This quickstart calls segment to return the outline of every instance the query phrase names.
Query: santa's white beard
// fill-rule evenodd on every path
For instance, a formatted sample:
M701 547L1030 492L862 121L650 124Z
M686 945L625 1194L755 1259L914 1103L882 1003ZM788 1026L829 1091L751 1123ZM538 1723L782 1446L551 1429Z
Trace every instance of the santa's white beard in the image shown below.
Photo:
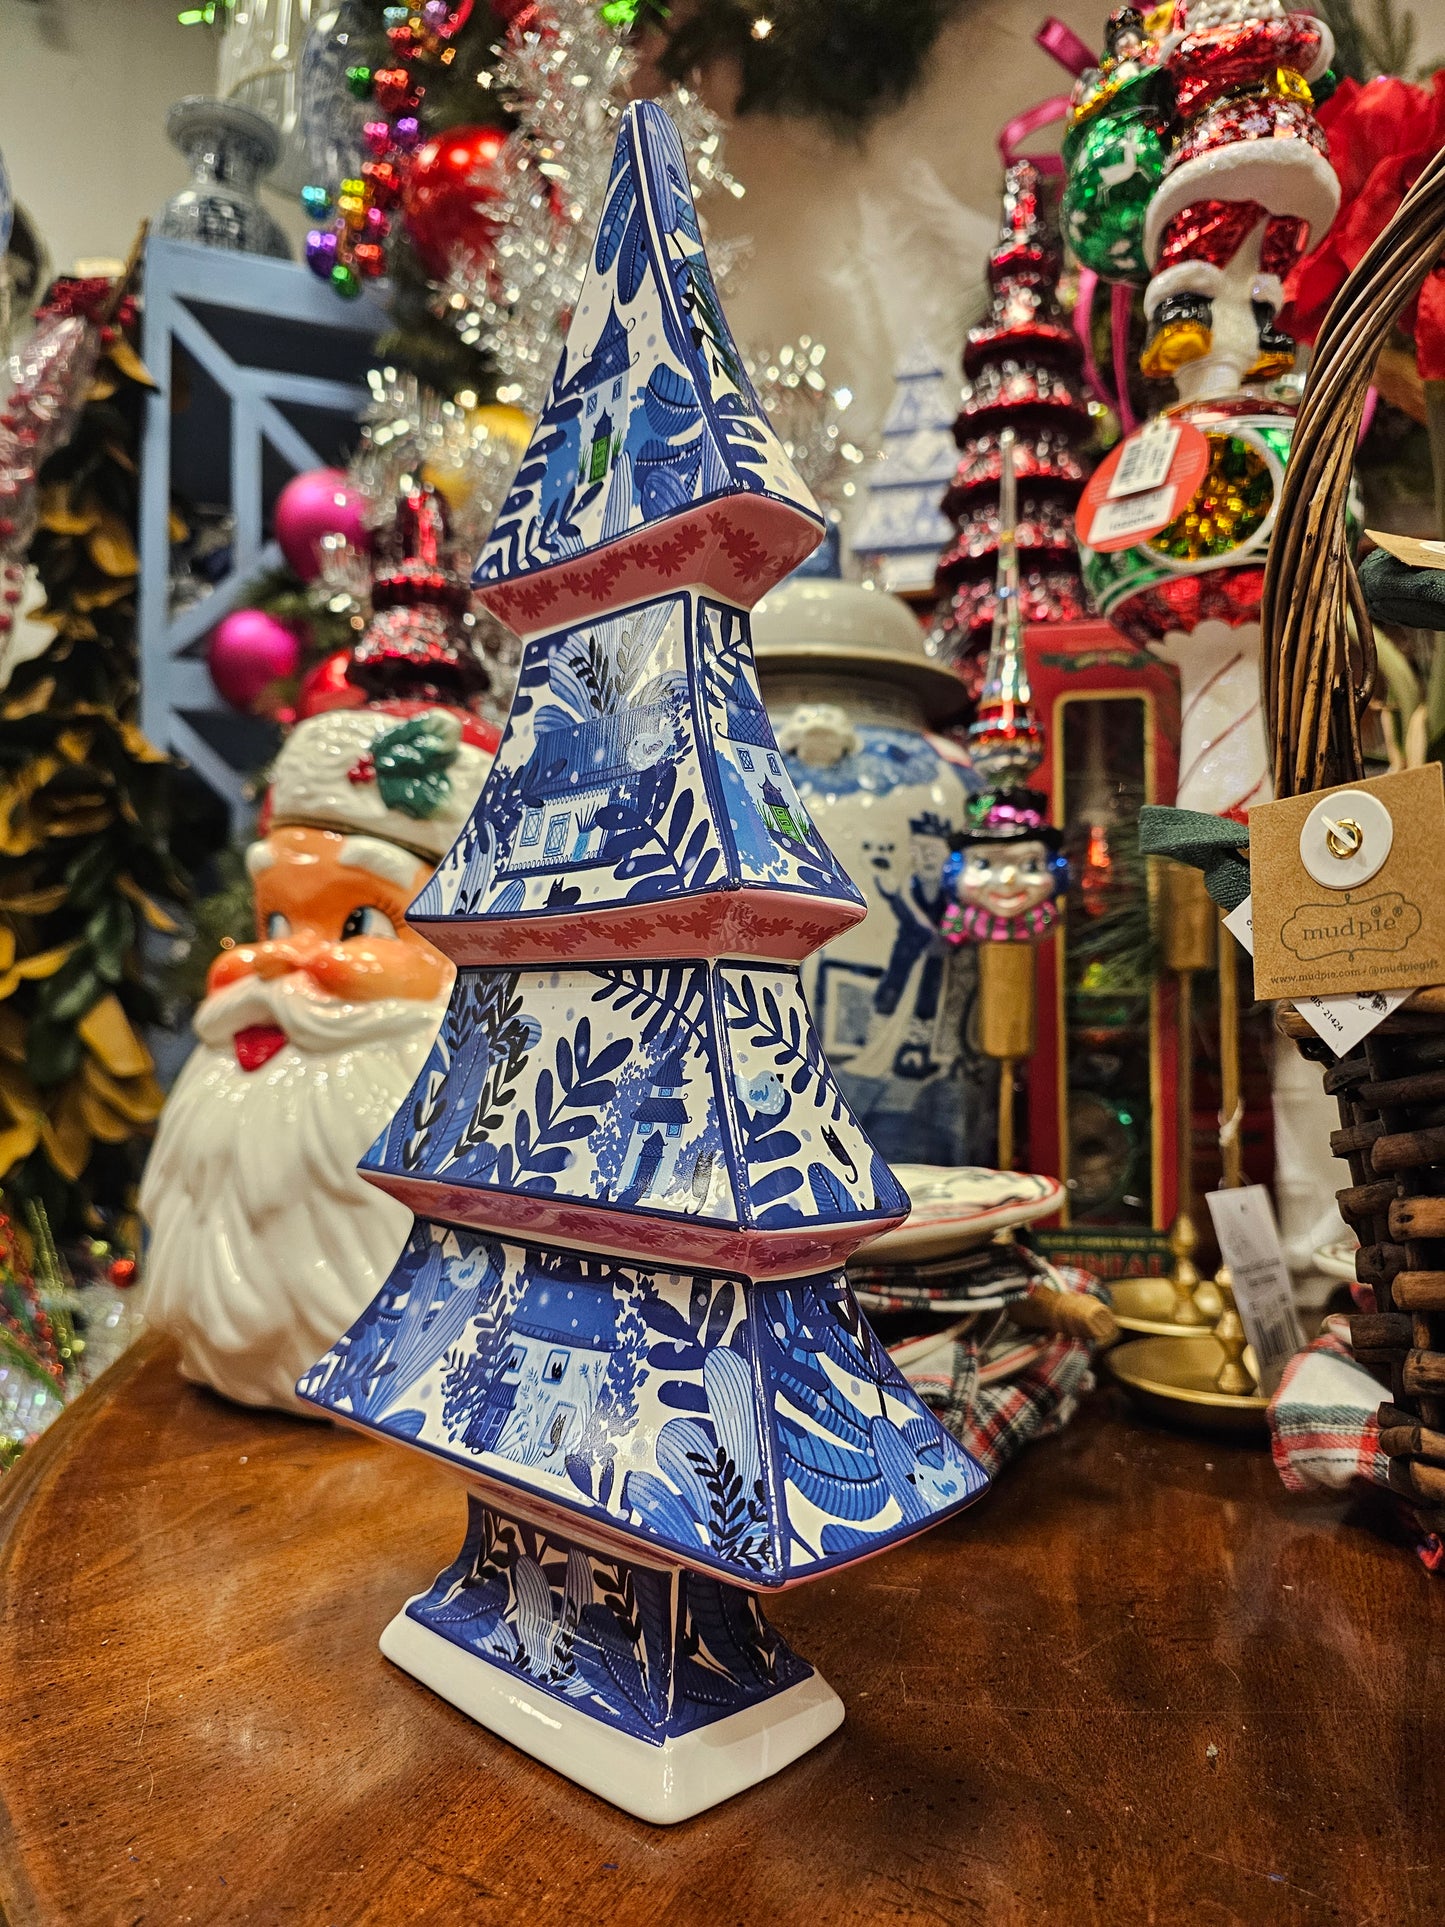
M355 1165L406 1097L438 1029L446 1004L396 999L351 1004L326 996L303 974L268 982L248 977L205 1000L194 1021L200 1043L184 1067L164 1109L139 1198L151 1235L143 1269L142 1308L147 1319L180 1343L182 1372L240 1402L318 1414L295 1398L295 1381L345 1331L376 1294L399 1254L413 1221L410 1211L359 1177ZM291 1040L258 1069L243 1071L231 1042L238 1029L277 1024Z

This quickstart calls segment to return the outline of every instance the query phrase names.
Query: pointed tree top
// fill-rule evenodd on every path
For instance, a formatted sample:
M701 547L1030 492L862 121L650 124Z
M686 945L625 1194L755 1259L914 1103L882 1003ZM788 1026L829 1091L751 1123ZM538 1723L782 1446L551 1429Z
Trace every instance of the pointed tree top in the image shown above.
M571 329L535 432L476 570L477 589L494 613L523 636L556 628L669 587L703 586L746 608L811 552L822 534L822 517L760 405L723 313L703 247L678 134L660 105L636 102L623 115L601 221Z

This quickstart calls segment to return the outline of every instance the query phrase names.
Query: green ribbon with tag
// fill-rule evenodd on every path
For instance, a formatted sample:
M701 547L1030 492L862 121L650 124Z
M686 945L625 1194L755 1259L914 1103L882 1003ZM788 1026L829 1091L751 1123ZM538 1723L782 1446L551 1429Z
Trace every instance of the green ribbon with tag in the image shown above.
M1139 820L1139 846L1142 854L1164 857L1203 871L1209 898L1228 914L1250 895L1250 870L1247 854L1249 833L1247 825L1202 812L1160 805L1143 805Z

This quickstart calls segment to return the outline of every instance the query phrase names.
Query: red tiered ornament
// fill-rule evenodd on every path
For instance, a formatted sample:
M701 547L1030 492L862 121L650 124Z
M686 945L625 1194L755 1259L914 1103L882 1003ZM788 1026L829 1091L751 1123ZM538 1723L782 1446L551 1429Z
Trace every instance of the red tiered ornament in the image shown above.
M444 500L430 484L417 483L400 494L392 527L378 540L379 558L372 585L373 616L346 669L348 680L373 703L403 693L410 701L468 709L488 690L490 679L475 632L468 576L452 549Z
M1092 464L1080 452L1092 429L1081 375L1082 349L1057 300L1060 250L1043 211L1039 173L1030 161L1011 164L1005 178L1003 225L988 268L993 297L989 315L968 334L963 358L964 388L954 431L962 456L941 505L959 533L940 561L936 583L944 610L936 634L941 651L977 695L994 625L999 554L1000 436L1006 427L1014 431L1014 469L1020 486L1016 538L1020 570L1020 607L1024 622L1077 620L1087 612L1073 529L1073 508Z

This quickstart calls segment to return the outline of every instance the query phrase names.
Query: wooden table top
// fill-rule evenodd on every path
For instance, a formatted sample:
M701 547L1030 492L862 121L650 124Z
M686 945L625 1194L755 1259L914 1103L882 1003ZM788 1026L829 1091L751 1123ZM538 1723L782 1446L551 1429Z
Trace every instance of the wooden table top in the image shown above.
M515 1752L381 1659L375 1641L391 1612L456 1553L464 1526L461 1484L416 1455L317 1423L250 1414L181 1384L166 1349L148 1341L70 1410L0 1488L0 1906L12 1927L184 1927L193 1922L268 1927L446 1927L518 1921L798 1926L877 1921L951 1927L1131 1927L1131 1923L1439 1923L1445 1916L1442 1834L1445 1583L1340 1507L1289 1498L1262 1450L1151 1430L1102 1393L1062 1437L1034 1448L979 1508L904 1548L774 1600L770 1616L844 1697L845 1727L780 1777L672 1831L635 1822Z

